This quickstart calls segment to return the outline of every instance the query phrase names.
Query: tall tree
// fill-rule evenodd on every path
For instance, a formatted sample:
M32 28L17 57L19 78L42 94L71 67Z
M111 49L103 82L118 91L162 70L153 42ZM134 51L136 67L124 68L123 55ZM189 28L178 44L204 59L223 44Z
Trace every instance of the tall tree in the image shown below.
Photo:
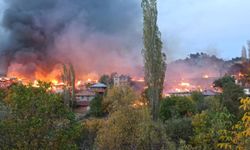
M142 6L144 18L144 27L143 31L144 35L143 37L144 43L144 48L142 51L144 58L145 80L146 83L148 88L147 97L149 99L151 108L152 117L154 121L157 121L159 116L159 102L161 98L162 94L166 68L166 62L165 64L166 57L164 53L162 51L162 47L161 34L157 25L157 14L158 16L157 7L157 0L142 0Z
M75 72L72 64L68 64L70 65L68 66L65 64L63 64L63 71L61 76L62 80L65 85L64 88L63 97L65 105L72 106L73 108L75 101Z
M248 59L250 62L250 40L247 41L248 49Z
M247 51L245 46L243 46L242 49L242 62L245 63L247 59L247 52L245 51Z

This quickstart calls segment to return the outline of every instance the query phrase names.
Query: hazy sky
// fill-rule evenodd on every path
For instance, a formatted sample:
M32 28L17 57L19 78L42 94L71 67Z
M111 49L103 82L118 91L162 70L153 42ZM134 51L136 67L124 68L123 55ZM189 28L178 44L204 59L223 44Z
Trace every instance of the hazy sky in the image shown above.
M249 38L250 41L250 23L249 14L250 0L159 0L159 25L165 45L167 44L168 49L167 54L173 59L184 57L190 53L200 51L212 53L227 59L233 57L241 55L241 48ZM0 0L0 17L4 9L3 0ZM3 40L2 36L0 38L0 45ZM0 37L3 32L0 27Z

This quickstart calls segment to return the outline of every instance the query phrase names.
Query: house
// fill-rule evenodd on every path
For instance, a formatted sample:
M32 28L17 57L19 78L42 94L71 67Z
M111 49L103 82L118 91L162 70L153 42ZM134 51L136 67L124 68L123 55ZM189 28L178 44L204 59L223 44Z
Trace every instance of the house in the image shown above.
M173 96L177 96L186 97L191 96L191 92L187 91L182 91L184 92L172 92L168 93L168 95Z
M172 92L168 93L168 95L173 96L179 96L188 97L192 95L192 91L184 91L182 92ZM215 96L219 94L219 93L212 90L204 90L202 93L202 95L206 97Z
M83 91L76 93L76 102L78 106L89 106L90 102L95 98L95 93L91 91L87 90L86 90L84 91Z
M212 90L205 90L202 92L203 96L207 97L211 96L215 96L219 94L219 93Z
M245 88L243 89L245 94L245 95L250 96L250 89L249 88Z
M101 83L97 83L95 84L91 86L90 85L90 90L96 93L101 94L105 93L105 92L107 88L107 86L105 84Z
M16 78L10 78L4 77L0 77L0 87L1 89L5 89L9 87L13 84L15 83L19 83L18 79Z
M113 78L114 86L126 86L130 85L131 80L130 76L126 75L120 75L116 74Z

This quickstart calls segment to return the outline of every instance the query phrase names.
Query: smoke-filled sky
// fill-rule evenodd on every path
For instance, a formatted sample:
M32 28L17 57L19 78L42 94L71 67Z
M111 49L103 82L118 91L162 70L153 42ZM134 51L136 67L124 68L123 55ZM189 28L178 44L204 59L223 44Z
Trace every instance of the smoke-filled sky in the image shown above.
M11 60L8 69L31 74L37 71L36 67L50 69L47 64L55 64L62 61L69 61L73 63L77 70L83 73L89 72L104 73L112 71L125 72L132 72L142 64L141 58L142 38L142 18L140 4L140 0L104 0L100 1L96 0L0 0L0 17L2 21L2 25L0 28L0 48L2 52L6 53ZM167 54L169 60L186 57L190 53L201 51L217 55L223 58L228 59L233 57L240 56L241 48L250 37L250 23L248 9L250 1L248 0L159 0L159 25L164 43L164 50Z
M164 40L168 45L171 51L171 57L176 58L184 57L191 52L201 51L205 49L209 52L212 52L221 56L221 57L228 58L226 59L240 55L240 50L243 44L245 44L246 40L250 39L250 32L249 28L250 24L249 15L249 11L248 11L250 4L250 0L216 0L159 0L159 21L160 27ZM0 12L1 16L5 8L3 0L0 0ZM117 17L114 13L113 18ZM4 39L1 37L1 41ZM141 5L137 5L138 7Z

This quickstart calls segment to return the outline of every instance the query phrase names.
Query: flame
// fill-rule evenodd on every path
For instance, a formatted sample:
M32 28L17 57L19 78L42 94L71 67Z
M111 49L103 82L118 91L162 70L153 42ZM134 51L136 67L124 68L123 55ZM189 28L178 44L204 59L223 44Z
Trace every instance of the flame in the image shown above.
M208 79L210 77L208 75L204 75L203 77L204 79Z
M182 86L190 87L191 85L192 84L185 82L180 83L181 87Z
M139 82L143 83L144 82L146 81L142 78L133 78L132 81Z

